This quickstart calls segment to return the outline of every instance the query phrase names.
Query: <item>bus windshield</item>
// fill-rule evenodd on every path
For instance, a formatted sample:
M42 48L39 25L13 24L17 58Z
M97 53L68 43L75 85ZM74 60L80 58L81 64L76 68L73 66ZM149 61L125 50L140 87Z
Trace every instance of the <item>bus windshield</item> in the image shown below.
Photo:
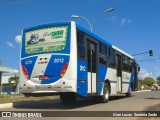
M34 54L50 52L56 52L63 51L65 49L66 45L68 29L68 26L54 26L50 27L46 27L33 30L27 31L24 33L25 43L25 50L26 54Z

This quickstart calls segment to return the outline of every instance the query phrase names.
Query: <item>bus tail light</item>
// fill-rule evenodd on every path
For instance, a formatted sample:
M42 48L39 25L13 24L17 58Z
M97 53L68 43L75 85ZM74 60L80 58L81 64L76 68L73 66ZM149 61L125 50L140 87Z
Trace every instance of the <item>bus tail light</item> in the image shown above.
M29 77L27 69L23 66L22 67L22 71L26 79L29 80Z
M62 68L60 75L60 77L61 79L64 75L68 67L68 61Z

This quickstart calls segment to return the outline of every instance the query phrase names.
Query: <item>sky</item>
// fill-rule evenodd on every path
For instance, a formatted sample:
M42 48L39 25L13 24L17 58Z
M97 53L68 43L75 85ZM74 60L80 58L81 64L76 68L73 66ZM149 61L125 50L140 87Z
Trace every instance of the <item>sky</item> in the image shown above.
M142 60L155 59L160 58L160 13L160 0L67 0L5 0L0 0L0 58L3 66L13 68L18 70L20 62L20 55L21 33L22 29L46 23L51 23L63 21L74 21L78 24L89 30L90 30L89 24L85 20L81 18L75 19L71 18L71 15L77 15L86 17L92 24L98 15L107 9L112 8L116 9L112 12L105 13L98 17L93 27L93 32L104 39L123 50L131 55L144 52L148 52L149 50L153 50L153 55L152 57L147 54L134 56L141 68L139 75L140 78L143 78L147 76L155 77L160 76L160 60L148 61L140 61Z

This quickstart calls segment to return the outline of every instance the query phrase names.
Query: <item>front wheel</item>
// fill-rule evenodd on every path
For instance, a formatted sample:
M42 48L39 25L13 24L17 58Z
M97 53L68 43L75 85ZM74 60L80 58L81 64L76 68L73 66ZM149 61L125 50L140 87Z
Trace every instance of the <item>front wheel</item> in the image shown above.
M109 90L110 92L109 87L109 86L106 82L104 85L103 92L103 96L100 96L100 102L105 103L107 103L109 100L110 94Z

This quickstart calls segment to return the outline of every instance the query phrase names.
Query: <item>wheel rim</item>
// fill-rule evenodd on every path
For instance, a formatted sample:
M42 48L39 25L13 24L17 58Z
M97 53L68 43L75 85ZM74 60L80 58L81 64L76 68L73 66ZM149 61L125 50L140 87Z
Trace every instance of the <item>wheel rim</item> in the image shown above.
M109 95L109 92L107 88L105 90L105 99L108 99Z

